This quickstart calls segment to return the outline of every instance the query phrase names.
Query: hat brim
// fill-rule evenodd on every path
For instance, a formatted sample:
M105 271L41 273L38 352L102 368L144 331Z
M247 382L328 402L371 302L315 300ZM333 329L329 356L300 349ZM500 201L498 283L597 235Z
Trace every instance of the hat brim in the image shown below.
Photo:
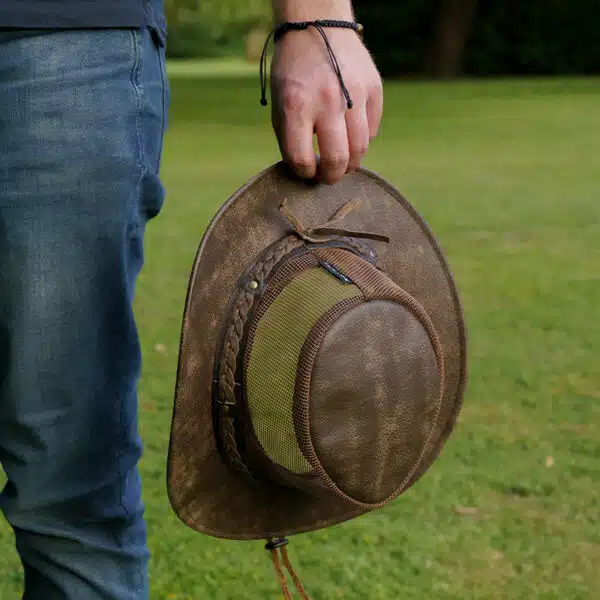
M202 240L193 265L184 311L168 460L168 492L172 508L180 519L192 529L215 537L233 539L262 539L311 531L351 519L364 512L335 498L325 501L300 491L277 486L255 489L247 484L223 463L215 443L212 415L212 385L215 356L230 301L241 273L269 245L292 232L278 208L285 197L292 212L309 228L324 223L345 203L358 198L360 205L345 218L349 229L375 232L390 236L390 243L373 242L379 265L391 279L417 299L427 311L437 330L444 353L445 369L445 387L438 424L415 480L425 472L437 456L453 427L461 405L466 378L466 336L463 315L455 283L439 245L424 221L414 208L396 189L375 173L362 169L347 175L335 186L295 178L283 163L277 163L263 171L236 192L222 207L210 224Z

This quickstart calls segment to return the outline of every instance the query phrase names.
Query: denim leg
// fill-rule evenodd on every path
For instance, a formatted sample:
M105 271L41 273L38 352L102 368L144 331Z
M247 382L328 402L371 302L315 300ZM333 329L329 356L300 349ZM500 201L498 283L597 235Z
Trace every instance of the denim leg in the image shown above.
M164 198L158 172L169 97L164 72L164 51L149 30L50 31L36 36L0 36L0 461L9 480L0 496L0 508L13 528L25 575L24 600L147 600L148 592L146 528L137 465L142 449L138 432L136 387L140 371L140 349L132 307L135 283L143 262L144 225L159 212Z

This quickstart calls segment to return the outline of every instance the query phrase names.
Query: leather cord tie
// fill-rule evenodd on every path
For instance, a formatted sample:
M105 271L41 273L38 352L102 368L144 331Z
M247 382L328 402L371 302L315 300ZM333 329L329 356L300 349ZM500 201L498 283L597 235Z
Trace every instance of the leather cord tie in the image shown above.
M314 20L316 21L286 22L277 25L271 32L266 39L261 56L259 70L261 93L261 98L260 102L263 107L267 105L266 91L267 83L267 48L272 36L275 43L286 33L292 30L305 30L312 26L316 29L323 39L334 70L345 98L348 110L354 106L348 90L344 82L339 64L324 30L325 27L345 28L354 30L362 40L363 29L362 25L351 21L331 20Z
M307 228L296 218L287 205L287 199L284 199L280 207L282 213L290 224L296 234L300 238L309 243L323 243L328 242L337 237L346 237L368 239L389 243L390 239L388 236L376 233L352 231L343 227L341 221L361 203L358 199L352 200L341 207L326 224L311 228Z
M281 565L280 556L286 569L287 569L302 600L310 600L300 580L292 566L287 551L288 540L285 538L275 538L268 541L265 547L271 554L277 578L284 596L285 600L292 600L292 596L288 588L284 572Z

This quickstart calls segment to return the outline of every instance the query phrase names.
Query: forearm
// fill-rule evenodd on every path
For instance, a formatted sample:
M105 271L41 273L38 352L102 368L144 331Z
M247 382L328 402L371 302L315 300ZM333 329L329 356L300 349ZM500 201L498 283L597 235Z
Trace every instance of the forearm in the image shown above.
M351 0L272 0L274 17L276 22L291 21L303 21L319 19L328 19L353 20L353 13Z

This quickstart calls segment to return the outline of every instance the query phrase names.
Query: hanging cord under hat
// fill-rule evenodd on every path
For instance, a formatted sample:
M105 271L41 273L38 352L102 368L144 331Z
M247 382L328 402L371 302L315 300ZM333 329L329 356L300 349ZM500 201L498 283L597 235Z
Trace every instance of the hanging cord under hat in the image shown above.
M351 21L329 20L314 20L316 21L285 22L278 25L268 36L264 45L260 60L259 71L261 94L261 98L260 102L263 107L267 105L266 93L267 81L267 63L266 58L268 45L272 36L275 44L287 32L293 30L305 30L312 26L317 30L323 39L334 70L347 103L347 108L350 109L354 106L348 90L344 82L339 64L324 30L325 27L344 28L353 29L362 39L363 25Z
M302 600L310 600L301 582L292 565L286 547L289 541L285 538L275 538L268 541L265 548L270 551L274 566L277 578L284 596L285 600L292 600L292 596L287 585L285 575L280 562L279 553L280 553L284 565L289 573Z
M270 551L274 566L277 578L283 593L285 600L292 600L292 597L290 593L286 581L285 576L279 559L278 548L270 548Z

